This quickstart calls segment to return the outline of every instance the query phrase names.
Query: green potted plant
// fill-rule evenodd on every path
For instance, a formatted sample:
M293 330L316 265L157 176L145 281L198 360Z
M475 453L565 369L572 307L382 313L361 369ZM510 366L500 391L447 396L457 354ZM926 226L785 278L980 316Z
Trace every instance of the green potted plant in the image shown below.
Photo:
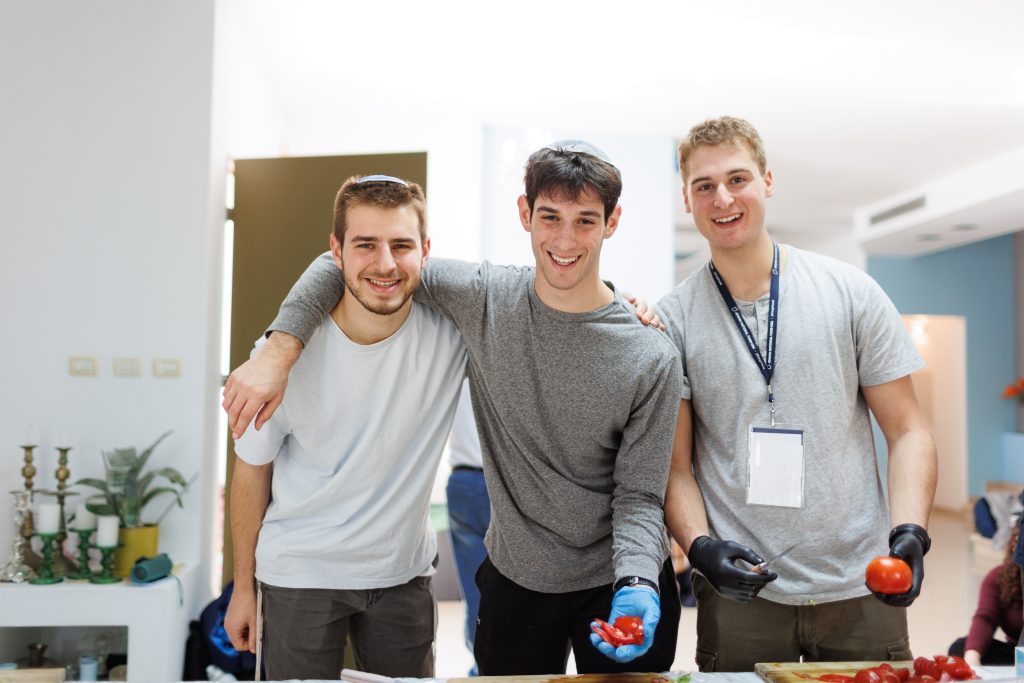
M135 448L116 448L102 453L106 475L105 479L87 478L80 479L75 483L96 488L101 492L86 499L86 509L98 515L117 515L120 519L119 546L115 554L115 574L127 576L138 557L151 557L157 554L159 524L175 503L183 508L182 496L197 477L187 480L175 468L165 467L142 472L155 449L172 431L167 431L140 454ZM142 511L153 500L166 494L174 497L155 523L148 524L142 521ZM158 477L167 481L162 485L156 485Z

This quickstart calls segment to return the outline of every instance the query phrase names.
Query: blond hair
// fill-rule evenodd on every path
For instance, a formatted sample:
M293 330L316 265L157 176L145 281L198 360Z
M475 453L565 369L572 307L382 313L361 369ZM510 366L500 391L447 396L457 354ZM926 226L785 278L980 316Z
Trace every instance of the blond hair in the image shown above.
M728 116L723 116L718 118L708 119L693 127L679 145L678 158L680 172L684 181L687 177L686 161L698 147L730 144L744 148L749 152L756 163L762 175L766 172L766 157L762 140L754 126L744 119Z

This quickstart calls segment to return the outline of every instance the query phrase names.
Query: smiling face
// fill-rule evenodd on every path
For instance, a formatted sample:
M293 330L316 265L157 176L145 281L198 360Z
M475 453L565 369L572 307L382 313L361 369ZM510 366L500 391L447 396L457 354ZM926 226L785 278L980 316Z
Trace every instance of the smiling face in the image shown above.
M773 194L771 170L762 174L753 156L745 146L731 143L713 145L702 145L692 151L685 163L686 178L683 193L687 212L692 213L697 228L708 241L713 257L716 252L739 250L750 247L767 237L765 222L765 202Z
M357 205L346 208L346 226L343 245L332 233L331 246L336 266L343 269L346 292L342 305L353 307L357 305L374 314L386 316L407 312L411 305L410 297L419 284L421 271L426 262L429 250L429 241L421 241L419 218L414 208L408 205L397 208L385 208L363 205Z
M531 243L536 261L537 275L535 284L536 290L542 301L556 308L561 308L577 299L581 305L601 284L599 273L600 254L603 241L613 234L618 224L621 208L616 206L606 221L603 202L594 192L585 191L574 200L543 194L537 196L532 212L525 194L519 198L519 211L522 225L531 235Z

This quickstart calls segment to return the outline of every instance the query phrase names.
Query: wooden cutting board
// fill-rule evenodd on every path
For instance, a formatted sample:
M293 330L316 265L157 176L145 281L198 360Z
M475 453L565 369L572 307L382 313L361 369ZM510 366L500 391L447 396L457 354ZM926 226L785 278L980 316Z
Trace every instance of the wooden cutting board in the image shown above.
M858 662L814 662L802 663L798 662L782 663L755 663L755 672L763 679L769 683L815 683L816 677L826 674L836 674L852 676L859 670L880 665L881 661L862 661ZM913 674L913 661L894 661L888 663L894 668L908 667Z

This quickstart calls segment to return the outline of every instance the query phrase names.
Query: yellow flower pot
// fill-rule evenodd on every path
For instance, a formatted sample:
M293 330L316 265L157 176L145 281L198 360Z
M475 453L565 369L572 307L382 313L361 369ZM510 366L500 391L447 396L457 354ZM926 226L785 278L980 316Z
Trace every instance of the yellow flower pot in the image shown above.
M158 535L159 527L155 525L147 525L142 527L132 528L121 528L119 532L119 544L114 556L114 572L117 576L124 577L129 576L132 568L139 557L152 557L158 554Z

